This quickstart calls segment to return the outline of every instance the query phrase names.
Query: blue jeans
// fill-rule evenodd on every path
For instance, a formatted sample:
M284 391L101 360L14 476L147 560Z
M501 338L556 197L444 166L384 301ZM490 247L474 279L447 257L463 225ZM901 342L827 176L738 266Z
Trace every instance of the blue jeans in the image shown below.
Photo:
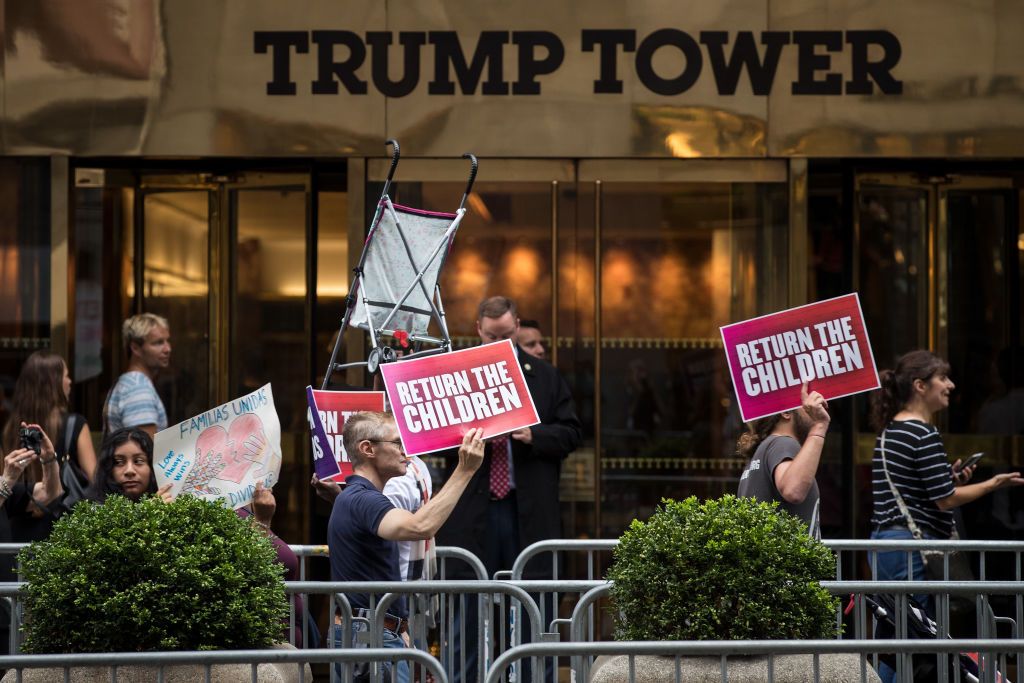
M334 647L339 648L352 648L367 647L367 644L357 642L357 634L368 632L368 624L356 620L352 625L351 637L346 639L342 626L336 624L333 628ZM384 661L380 664L382 672L382 681L394 683L410 683L410 670L408 661L400 661L395 663L396 670L392 676L393 663ZM395 649L405 649L405 643L400 635L385 628L383 632L382 644L384 648ZM369 667L356 665L354 680L370 680ZM341 663L336 663L333 668L337 677L341 681L342 673L342 667ZM365 669L365 673L361 673L360 669Z
M900 581L907 580L907 551L890 551L886 552L870 553L869 561L875 566L874 581ZM898 540L908 540L913 539L911 532L904 528L889 528L879 531L874 531L871 535L871 539ZM911 574L909 580L918 581L926 580L924 564L920 553L914 551L911 555ZM934 619L934 611L933 596L925 594L916 594L912 596Z
M907 552L903 551L869 553L869 561L873 567L874 581L899 581L908 580ZM908 528L888 528L883 530L877 530L871 533L871 539L906 540L914 538ZM919 552L912 552L911 557L911 573L909 580L918 581L926 580L923 560ZM879 675L883 683L895 683L896 671L883 662L879 662ZM933 596L925 594L916 594L912 596L934 619Z

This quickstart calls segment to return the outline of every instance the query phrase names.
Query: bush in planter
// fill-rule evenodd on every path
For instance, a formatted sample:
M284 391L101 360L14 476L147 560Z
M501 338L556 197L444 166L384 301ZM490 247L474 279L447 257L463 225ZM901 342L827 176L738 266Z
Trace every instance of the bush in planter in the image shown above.
M30 545L19 555L27 584L23 651L33 653L264 648L280 640L283 620L288 612L280 565L273 545L248 522L222 506L186 496L168 504L148 497L135 504L120 496L110 496L104 505L82 503L55 524L50 539Z
M693 496L681 502L666 499L647 523L635 520L620 540L608 578L613 580L612 600L618 640L709 640L830 638L836 636L835 616L839 601L819 586L819 581L834 578L834 556L823 544L808 537L807 527L798 519L777 509L777 505L729 495L701 503Z

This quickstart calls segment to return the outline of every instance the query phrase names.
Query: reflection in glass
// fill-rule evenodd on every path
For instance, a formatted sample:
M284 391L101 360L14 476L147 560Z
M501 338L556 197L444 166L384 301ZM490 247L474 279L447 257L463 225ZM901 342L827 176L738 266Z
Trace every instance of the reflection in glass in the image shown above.
M236 229L235 296L230 317L232 328L230 348L230 393L232 397L244 395L270 382L281 427L282 468L280 482L275 488L278 510L275 516L275 532L287 539L305 537L304 516L308 491L307 428L305 417L305 387L309 382L309 340L306 323L306 243L307 193L304 188L292 189L249 189L232 191Z
M8 401L13 392L14 382L25 359L35 351L49 346L51 330L50 294L51 290L50 251L49 209L50 195L48 159L2 159L0 163L0 425L5 421Z
M1014 214L1010 192L1002 190L950 190L946 198L948 246L948 355L956 388L951 395L945 444L952 457L964 457L973 452L986 452L974 480L981 480L995 473L1019 470L1020 454L1024 449L1024 346L1020 326L1022 272L1018 264L1024 252L1016 243L1018 221ZM1024 530L1024 498L1012 489L1003 489L963 509L963 523L969 531L987 538L1020 538ZM1006 560L986 570L1002 580L1014 580L1014 565ZM1013 614L1012 603L1002 605L1005 614Z
M735 482L744 463L734 457L735 441L743 426L735 405L718 333L718 326L785 307L788 282L786 275L787 227L785 185L673 184L648 185L611 183L604 185L601 206L601 415L602 537L618 536L633 518L647 516L662 497L713 496L735 491Z
M948 432L980 432L990 434L1024 434L1024 400L1013 411L1004 399L1016 390L1022 396L1020 377L1024 369L1024 359L1019 350L1020 338L1013 339L1012 289L1010 285L1014 269L1008 262L1015 250L1007 250L1008 194L998 191L951 191L947 198L949 247L948 272L948 359L955 371L956 390L951 397Z
M175 424L209 408L209 308L208 304L209 212L209 194L206 190L150 192L143 196L145 265L143 277L143 310L167 317L170 326L172 350L170 367L158 376L156 384L167 411L169 423Z
M347 192L322 191L317 194L318 208L317 259L317 319L315 368L319 374L316 380L318 389L323 378L323 373L328 364L344 311L345 301L349 287L348 243L347 227L348 219ZM340 375L333 380L341 382L346 379ZM343 362L346 357L343 351L340 356Z
M862 187L858 196L859 236L859 291L867 329L871 330L871 340L875 359L880 368L892 367L896 358L904 352L928 345L925 304L927 299L927 191L923 189L891 187Z

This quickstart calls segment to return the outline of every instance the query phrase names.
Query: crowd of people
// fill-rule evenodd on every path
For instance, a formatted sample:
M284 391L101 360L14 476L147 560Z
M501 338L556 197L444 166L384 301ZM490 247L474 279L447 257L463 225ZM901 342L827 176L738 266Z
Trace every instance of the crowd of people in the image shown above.
M2 446L6 454L0 474L0 495L5 498L0 515L0 541L29 542L47 538L55 521L83 499L101 502L113 492L138 500L145 492L166 496L166 490L157 491L152 465L153 455L152 435L167 425L166 413L153 383L156 373L168 365L171 350L168 320L154 314L140 314L127 319L121 328L128 365L107 396L103 407L104 425L98 456L94 445L90 427L83 416L70 410L71 379L66 361L51 351L35 351L26 361L14 387L11 413L2 433Z
M128 367L108 393L103 408L103 430L97 454L86 418L70 410L71 379L65 359L49 351L37 351L27 358L14 388L11 414L0 437L5 455L0 473L0 542L30 542L47 539L55 521L84 499L101 505L109 495L118 494L136 502L148 493L170 502L170 483L158 489L154 466L153 436L167 425L166 411L153 383L158 372L168 366L171 352L169 323L163 317L147 313L129 317L121 327ZM299 579L299 561L290 547L270 530L277 503L271 491L258 485L251 505L238 511L240 517L252 516L255 524L274 544L289 581ZM302 602L296 597L294 601L297 618L290 637L301 647L305 615ZM4 556L0 570L5 580L15 580L12 556ZM2 619L0 623L5 628L10 620Z
M441 454L447 463L444 485L435 492L425 462L405 454L391 413L356 413L343 426L343 445L354 472L343 484L312 479L314 490L333 505L327 532L332 581L401 581L432 577L433 542L464 548L480 558L489 575L509 569L520 552L535 541L561 537L558 483L561 461L582 443L582 429L566 382L544 358L543 338L535 322L520 320L514 301L497 295L479 303L476 327L481 343L514 339L519 364L541 422L484 442L479 429L469 429L460 447ZM66 362L53 352L39 351L29 356L15 385L10 418L0 437L5 455L0 472L0 540L24 542L46 538L55 520L83 499L101 503L113 493L137 500L148 493L169 500L169 485L158 490L153 465L153 436L169 422L153 381L170 363L170 324L159 315L141 314L127 319L122 328L127 367L103 401L103 435L97 453L86 418L69 410L71 382ZM933 417L948 406L953 385L948 364L931 352L917 349L899 358L894 369L880 372L881 388L872 395L872 421L877 433L872 466L872 539L957 539L953 509L1002 488L1024 485L1020 472L1000 473L983 482L972 482L974 463L950 462ZM812 534L818 533L820 498L816 477L832 420L823 395L804 384L799 408L753 421L739 439L736 452L750 459L739 480L738 495L779 502L780 508L806 522ZM238 513L252 518L274 544L290 579L298 578L298 561L286 543L270 531L276 504L272 492L258 485L251 505ZM922 556L915 552L908 566L905 552L880 552L872 563L877 580L925 579ZM409 648L408 606L398 599L384 618L384 646ZM476 680L476 638L454 642L456 661L465 661L454 680ZM347 634L336 616L332 637L336 646L354 645L368 624L357 620ZM476 634L478 610L455 610L456 630ZM299 600L292 639L300 646L306 616ZM356 616L369 615L367 595L348 595ZM399 664L392 680L409 681L409 669ZM530 568L540 578L550 569L537 562ZM933 610L930 596L918 596L924 609Z

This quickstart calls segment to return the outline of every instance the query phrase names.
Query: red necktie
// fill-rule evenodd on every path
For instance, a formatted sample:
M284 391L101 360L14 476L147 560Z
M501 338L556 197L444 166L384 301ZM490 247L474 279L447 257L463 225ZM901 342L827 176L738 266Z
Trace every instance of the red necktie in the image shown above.
M492 496L496 499L500 500L506 497L511 489L508 458L508 436L503 436L491 442L490 489Z

